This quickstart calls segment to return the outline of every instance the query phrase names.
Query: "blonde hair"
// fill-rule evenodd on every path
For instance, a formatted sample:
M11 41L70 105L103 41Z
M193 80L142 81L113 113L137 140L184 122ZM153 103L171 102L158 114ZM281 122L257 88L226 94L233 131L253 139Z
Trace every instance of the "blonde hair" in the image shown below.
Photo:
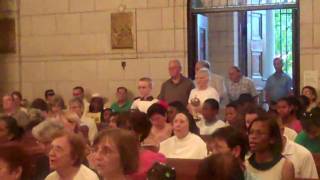
M73 123L79 124L80 122L80 117L74 112L68 111L66 111L62 113L61 116L61 117L65 118L68 122Z

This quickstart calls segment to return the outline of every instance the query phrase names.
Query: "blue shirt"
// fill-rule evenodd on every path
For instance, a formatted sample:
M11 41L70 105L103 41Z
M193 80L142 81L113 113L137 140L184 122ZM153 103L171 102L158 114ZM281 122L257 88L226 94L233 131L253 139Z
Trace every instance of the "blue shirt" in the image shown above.
M285 73L284 72L280 73L275 73L269 77L266 83L265 89L267 94L271 101L276 101L283 97L284 97L288 96L291 91L292 86L292 82L291 78Z

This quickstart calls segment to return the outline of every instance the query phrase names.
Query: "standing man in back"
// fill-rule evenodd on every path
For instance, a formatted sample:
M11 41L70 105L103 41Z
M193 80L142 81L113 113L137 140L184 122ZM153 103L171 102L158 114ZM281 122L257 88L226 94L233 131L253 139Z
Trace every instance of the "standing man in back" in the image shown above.
M273 61L274 69L275 69L275 73L270 76L267 80L265 88L266 95L266 99L269 104L275 103L276 102L281 98L288 96L292 94L292 80L289 75L284 72L283 71L283 61L280 57L276 57Z
M182 103L186 106L188 102L188 99L190 92L194 87L193 82L189 79L184 76L183 76L181 72L182 68L181 64L179 60L174 59L174 60L169 61L169 65L168 70L169 70L170 78L162 84L160 93L158 97L158 99L166 101L168 103L175 102L173 101L178 101Z
M256 97L258 94L256 90L256 88L253 81L250 79L242 75L241 71L238 67L234 66L233 66L229 69L228 76L229 74L229 79L226 84L227 94L230 102L232 102L238 100L238 99L241 94L245 94L247 93L251 95L252 97Z

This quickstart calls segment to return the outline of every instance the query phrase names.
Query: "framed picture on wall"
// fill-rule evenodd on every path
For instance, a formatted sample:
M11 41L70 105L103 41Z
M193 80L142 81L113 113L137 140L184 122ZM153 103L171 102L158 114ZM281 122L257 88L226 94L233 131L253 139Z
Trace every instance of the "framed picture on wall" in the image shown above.
M133 31L132 33L133 21L133 13L131 12L122 12L118 13L112 13L111 16L111 45L112 49L132 49L134 48Z

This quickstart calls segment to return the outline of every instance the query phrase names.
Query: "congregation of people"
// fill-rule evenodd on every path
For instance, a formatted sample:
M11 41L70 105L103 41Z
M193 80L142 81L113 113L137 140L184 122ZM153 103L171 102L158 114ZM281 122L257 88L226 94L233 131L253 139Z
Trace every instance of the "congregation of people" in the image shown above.
M196 178L200 180L212 179L223 180L281 180L304 179L319 179L313 154L320 153L320 107L317 101L317 89L311 86L304 86L299 96L293 94L292 79L282 69L283 63L281 58L275 58L273 62L275 71L268 79L264 89L267 108L258 101L259 93L253 81L242 74L240 68L233 66L228 69L228 79L214 73L208 61L199 60L195 67L195 81L183 76L181 62L175 59L168 62L169 79L162 83L158 97L153 97L153 80L149 77L142 77L137 82L139 96L133 99L128 98L130 90L123 86L115 89L116 101L107 106L106 98L96 93L91 95L89 102L85 96L86 88L78 85L71 90L72 98L68 101L52 89L45 90L44 96L31 100L25 100L20 92L14 91L2 96L2 112L0 118L0 179L7 180L114 180L175 179L175 170L165 163L170 159L187 159L202 160Z

